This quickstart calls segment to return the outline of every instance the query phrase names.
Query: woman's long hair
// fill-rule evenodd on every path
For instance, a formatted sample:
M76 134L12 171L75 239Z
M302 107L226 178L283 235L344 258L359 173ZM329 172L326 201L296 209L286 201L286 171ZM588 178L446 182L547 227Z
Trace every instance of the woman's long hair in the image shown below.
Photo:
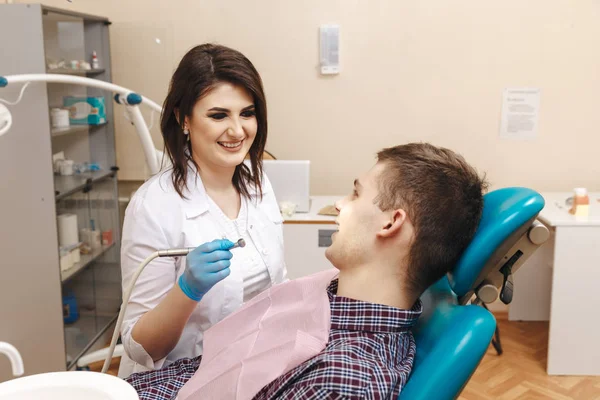
M200 97L206 94L218 83L225 82L245 88L253 97L257 122L257 133L249 152L251 168L242 163L236 167L232 181L239 193L246 198L250 197L249 185L254 185L258 194L262 197L262 156L267 138L267 114L266 101L261 78L254 66L244 55L237 51L221 45L205 44L192 48L182 59L172 77L168 93L164 103L161 118L161 129L167 152L173 166L173 185L180 196L184 197L183 190L187 187L188 162L192 162L198 171L199 167L192 157L191 141L188 141L183 132L185 117L191 117L194 106Z

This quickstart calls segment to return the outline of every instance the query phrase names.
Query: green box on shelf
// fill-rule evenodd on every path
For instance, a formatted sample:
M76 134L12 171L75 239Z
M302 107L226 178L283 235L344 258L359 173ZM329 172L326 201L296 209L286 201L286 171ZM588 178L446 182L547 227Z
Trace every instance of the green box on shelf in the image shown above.
M106 123L106 118L105 97L81 97L67 96L69 97L64 97L63 102L64 107L69 109L71 125L98 125Z

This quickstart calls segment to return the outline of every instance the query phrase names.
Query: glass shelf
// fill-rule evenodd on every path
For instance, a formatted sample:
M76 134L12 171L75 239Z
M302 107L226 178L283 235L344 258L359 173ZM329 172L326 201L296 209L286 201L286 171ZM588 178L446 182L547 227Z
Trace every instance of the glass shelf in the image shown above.
M78 75L83 75L92 76L101 74L105 72L105 69L94 69L88 70L80 69L60 68L56 68L58 69L53 69L47 70L48 75L49 74L55 74Z
M89 179L93 183L114 175L115 171L101 171L72 175L69 176L55 175L54 178L55 198L57 201L69 195L79 191L87 185Z
M71 369L75 366L77 361L97 339L98 337L110 327L117 318L118 313L112 316L88 314L81 314L79 318L73 323L69 324L65 324L65 341L67 357L67 369Z
M67 281L76 275L101 256L107 251L115 245L114 241L112 244L104 246L98 249L94 250L89 254L81 254L79 262L75 264L70 268L64 271L61 271L61 282L63 283Z
M76 133L82 132L86 132L97 127L101 127L102 126L107 125L108 122L104 122L104 123L92 125L72 125L68 127L62 128L51 128L51 137L56 137Z

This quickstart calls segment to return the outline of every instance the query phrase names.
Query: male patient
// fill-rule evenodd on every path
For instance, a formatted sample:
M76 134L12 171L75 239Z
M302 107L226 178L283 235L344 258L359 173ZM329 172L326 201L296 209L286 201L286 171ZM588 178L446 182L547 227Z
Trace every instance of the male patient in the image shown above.
M454 266L474 235L482 212L485 183L464 159L450 150L422 143L411 143L382 150L374 167L354 181L353 193L336 203L338 231L332 235L332 242L325 255L339 273L327 289L330 312L329 338L324 350L270 382L256 394L255 399L395 399L407 381L412 368L416 347L411 331L421 312L420 295ZM182 359L160 370L135 374L126 379L137 389L141 399L171 399L195 373L202 360L202 356L192 359Z

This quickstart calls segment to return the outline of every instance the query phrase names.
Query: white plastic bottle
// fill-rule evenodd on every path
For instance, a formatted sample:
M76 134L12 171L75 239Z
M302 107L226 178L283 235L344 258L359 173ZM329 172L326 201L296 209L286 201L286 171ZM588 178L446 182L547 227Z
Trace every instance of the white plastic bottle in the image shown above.
M99 61L97 56L96 51L93 51L92 56L92 69L99 69Z

